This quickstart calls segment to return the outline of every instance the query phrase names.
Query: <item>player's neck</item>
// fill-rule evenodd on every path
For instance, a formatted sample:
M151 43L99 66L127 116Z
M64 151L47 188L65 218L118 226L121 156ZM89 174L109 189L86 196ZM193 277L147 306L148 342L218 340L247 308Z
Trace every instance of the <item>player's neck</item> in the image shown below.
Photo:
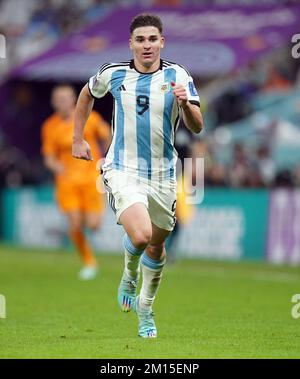
M68 120L72 118L73 118L74 114L74 110L70 110L72 111L60 112L58 113L60 117L64 120Z
M138 71L142 73L150 73L154 72L158 70L160 66L160 57L158 60L154 62L151 66L145 66L140 63L135 59L134 60L134 65L137 71Z

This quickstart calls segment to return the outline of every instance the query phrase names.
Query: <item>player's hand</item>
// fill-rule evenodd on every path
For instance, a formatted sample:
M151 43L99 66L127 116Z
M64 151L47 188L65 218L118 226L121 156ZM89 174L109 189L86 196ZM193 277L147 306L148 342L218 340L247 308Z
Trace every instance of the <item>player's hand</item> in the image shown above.
M188 99L187 94L185 88L181 85L175 85L177 84L173 81L171 81L171 85L173 90L173 93L176 99L179 106L184 107L187 103Z
M73 141L72 150L72 156L75 158L79 159L88 160L92 161L93 159L91 152L91 150L89 144L84 140L80 141Z
M64 174L66 170L65 171L65 166L59 162L55 165L55 166L53 170L56 175L62 175Z

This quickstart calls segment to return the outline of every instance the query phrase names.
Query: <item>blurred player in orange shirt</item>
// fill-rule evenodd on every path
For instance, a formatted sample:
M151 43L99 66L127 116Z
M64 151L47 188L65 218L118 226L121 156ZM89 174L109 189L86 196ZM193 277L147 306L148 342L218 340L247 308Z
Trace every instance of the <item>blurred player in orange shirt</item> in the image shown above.
M42 152L46 166L55 175L56 197L59 207L67 216L70 237L80 254L84 264L83 268L80 270L79 277L83 280L93 279L97 273L97 263L89 243L84 234L84 226L94 231L100 227L101 221L101 215L104 209L104 195L99 193L96 188L96 181L99 174L96 169L96 163L102 156L98 142L102 142L102 146L106 150L110 141L110 127L97 112L92 111L87 123L86 133L85 137L89 144L93 153L94 161L77 160L72 157L72 142L74 115L76 96L74 89L69 85L62 84L55 87L52 92L51 101L55 113L48 118L42 125Z

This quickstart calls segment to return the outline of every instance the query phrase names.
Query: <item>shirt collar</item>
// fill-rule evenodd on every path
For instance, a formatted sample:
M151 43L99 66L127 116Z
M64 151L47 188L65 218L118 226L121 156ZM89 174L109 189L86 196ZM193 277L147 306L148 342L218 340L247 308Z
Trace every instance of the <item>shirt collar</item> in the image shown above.
M136 71L141 74L145 74L145 75L157 73L156 72L163 69L163 61L164 60L160 59L160 64L158 69L152 72L146 73L140 72L135 66L133 58L130 62L130 68L135 70Z

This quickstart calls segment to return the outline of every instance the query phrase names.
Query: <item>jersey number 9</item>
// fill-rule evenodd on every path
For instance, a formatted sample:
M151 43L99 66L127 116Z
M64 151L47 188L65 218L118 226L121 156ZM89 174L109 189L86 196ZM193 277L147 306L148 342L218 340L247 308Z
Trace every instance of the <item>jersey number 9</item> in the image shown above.
M145 95L140 95L138 96L137 97L137 105L142 108L141 109L138 113L139 115L143 115L149 108L149 97Z

